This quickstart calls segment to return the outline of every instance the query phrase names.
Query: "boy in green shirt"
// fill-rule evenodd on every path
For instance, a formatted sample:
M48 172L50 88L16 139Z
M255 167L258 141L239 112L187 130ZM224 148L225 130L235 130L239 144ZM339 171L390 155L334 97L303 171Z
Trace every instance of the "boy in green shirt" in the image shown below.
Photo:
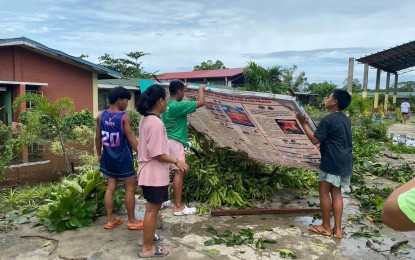
M185 156L184 147L187 146L188 139L187 124L187 115L196 111L197 108L204 106L205 102L204 92L206 85L200 85L198 92L198 96L196 101L183 101L185 90L187 85L180 81L171 81L169 87L170 97L166 111L162 114L162 120L166 128L168 138L169 150L169 155L175 157L181 161L185 161ZM175 165L171 164L170 168L174 170L173 188L174 198L173 214L176 216L180 216L194 214L196 213L196 208L192 207L191 208L182 205L182 196L184 172L180 171Z

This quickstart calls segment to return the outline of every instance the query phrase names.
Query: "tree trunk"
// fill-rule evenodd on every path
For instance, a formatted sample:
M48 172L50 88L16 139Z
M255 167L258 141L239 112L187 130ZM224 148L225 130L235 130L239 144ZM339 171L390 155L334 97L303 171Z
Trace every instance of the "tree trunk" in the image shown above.
M64 144L62 135L59 127L57 125L57 129L60 140L60 142L62 150L66 165L68 172L71 172L71 168L69 164L68 157Z

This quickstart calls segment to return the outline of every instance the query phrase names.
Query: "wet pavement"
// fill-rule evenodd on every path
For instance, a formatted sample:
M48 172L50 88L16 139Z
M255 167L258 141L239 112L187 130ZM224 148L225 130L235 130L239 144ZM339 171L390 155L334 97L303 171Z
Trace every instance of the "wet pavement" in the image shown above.
M361 220L361 224L352 224L347 222L348 219L359 214L358 206L359 202L349 198L345 195L345 212L343 218L346 234L342 240L309 232L307 228L310 223L320 224L318 219L313 222L313 215L260 215L226 216L217 217L208 215L176 217L172 213L172 208L161 209L158 229L158 233L166 238L160 244L170 249L170 254L164 259L281 259L279 249L290 249L298 259L415 259L415 232L403 233L395 232L385 227L381 223L379 228L365 219ZM102 216L92 227L69 231L60 234L44 231L40 226L32 228L30 224L21 225L18 229L11 230L7 233L0 233L0 259L129 259L138 259L139 248L136 243L142 235L142 231L130 231L124 224L112 230L102 229L106 219ZM241 228L251 228L254 234L254 239L275 239L277 244L266 244L266 249L257 249L254 244L228 247L224 245L205 246L204 242L213 236L206 230L210 225L222 233L227 229L236 234ZM272 200L265 203L260 203L256 206L265 208L296 207L308 207L318 202L318 198L315 193L305 195L293 190L281 189ZM375 238L351 237L356 232L364 225L379 230L379 236ZM398 250L398 255L389 254L390 247L397 242L407 240L410 247ZM55 243L46 243L47 239L41 237L21 238L22 235L50 237L60 241L54 250ZM373 245L374 250L366 246L368 239ZM120 215L126 220L125 212Z

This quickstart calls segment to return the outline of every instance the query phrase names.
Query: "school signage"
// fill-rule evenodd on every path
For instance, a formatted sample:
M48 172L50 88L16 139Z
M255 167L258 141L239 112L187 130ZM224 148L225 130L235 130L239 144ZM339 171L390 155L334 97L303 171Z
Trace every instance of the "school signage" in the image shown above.
M268 163L273 163L290 166L301 167L312 169L317 169L320 161L320 153L317 147L311 143L296 118L295 113L306 113L300 102L294 97L282 95L243 91L239 91L207 88L205 96L206 105L187 117L193 128L209 137L219 146L226 147L247 152L250 158ZM189 86L185 99L190 100L196 100L197 94L197 87ZM310 126L314 131L316 127L310 119Z

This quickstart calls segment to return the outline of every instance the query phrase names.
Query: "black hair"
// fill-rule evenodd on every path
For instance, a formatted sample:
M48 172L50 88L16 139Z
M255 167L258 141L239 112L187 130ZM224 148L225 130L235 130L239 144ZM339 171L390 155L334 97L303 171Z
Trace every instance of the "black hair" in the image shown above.
M126 98L129 100L131 99L131 95L130 91L121 86L114 87L116 88L111 89L108 95L108 99L110 104L115 104L118 99L122 99Z
M166 98L167 94L165 88L162 86L157 84L153 84L142 93L141 94L138 103L138 111L141 115L146 116L149 114L148 111L151 110L158 100L162 98Z
M184 89L185 87L184 83L180 81L176 80L175 81L171 81L169 85L169 89L170 95L174 95L180 90Z
M339 110L343 110L348 107L351 102L351 96L348 91L340 89L335 89L333 92L333 98L336 99L338 107Z

